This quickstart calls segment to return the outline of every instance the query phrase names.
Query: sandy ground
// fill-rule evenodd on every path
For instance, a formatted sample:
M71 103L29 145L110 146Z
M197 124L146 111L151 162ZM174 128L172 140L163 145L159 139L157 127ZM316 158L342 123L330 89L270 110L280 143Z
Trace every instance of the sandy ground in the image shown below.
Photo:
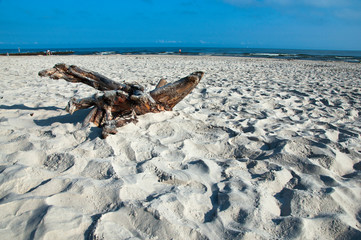
M217 57L152 56L113 56L60 56L0 57L0 235L2 239L270 239L361 239L361 64ZM205 71L205 77L195 90L172 111L141 116L138 123L122 127L117 134L104 140L99 138L100 129L92 125L82 127L81 122L90 110L81 110L70 116L64 109L70 97L87 97L97 92L92 87L37 77L38 71L50 68L58 62L77 65L103 74L117 81L137 81L151 91L162 77L172 82L197 70Z

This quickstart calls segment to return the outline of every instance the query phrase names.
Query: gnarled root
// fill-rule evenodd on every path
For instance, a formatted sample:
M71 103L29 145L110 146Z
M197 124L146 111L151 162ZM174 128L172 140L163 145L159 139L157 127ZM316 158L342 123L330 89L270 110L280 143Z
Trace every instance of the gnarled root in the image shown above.
M132 122L132 123L136 123L138 121L137 118L137 117L134 111L132 111L132 113L128 115L120 117L117 118L117 119L109 121L106 121L104 125L103 124L102 137L103 138L105 139L108 135L117 133L117 128L125 125Z
M110 134L116 134L117 128L131 122L137 122L136 115L140 115L151 112L159 112L167 110L172 110L174 106L190 93L197 85L205 73L202 72L195 72L173 83L169 83L164 79L160 80L155 89L146 94L143 87L137 84L119 83L112 80L98 73L82 69L73 65L71 66L61 63L55 65L53 68L39 72L39 76L46 76L55 79L63 79L69 82L86 84L98 90L104 91L104 94L100 96L96 94L91 97L80 99L72 98L65 109L71 114L78 110L93 107L84 120L83 124L84 126L92 122L97 126L103 128L102 137L105 138Z

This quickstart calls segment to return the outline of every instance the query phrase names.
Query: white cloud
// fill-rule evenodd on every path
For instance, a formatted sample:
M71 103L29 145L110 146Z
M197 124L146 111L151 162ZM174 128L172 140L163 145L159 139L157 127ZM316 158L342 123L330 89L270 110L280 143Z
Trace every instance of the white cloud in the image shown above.
M168 40L157 40L156 43L162 43L160 44L169 43L173 43L171 44L175 43L173 44L178 43L182 43L182 41Z
M233 5L242 8L246 8L250 7L257 8L270 8L286 15L289 15L293 17L300 17L304 19L312 19L312 18L320 20L321 19L336 19L349 21L355 23L361 23L361 0L222 0L227 4Z
M345 7L350 5L352 1L346 0L301 0L300 3L307 6L318 7L322 8L337 7Z
M342 19L352 20L356 20L360 21L361 19L361 15L359 10L349 9L339 9L335 11L335 15L338 17Z
M267 6L267 7L271 6L275 7L284 6L295 6L314 7L319 8L342 7L349 7L355 5L360 5L358 0L224 0L226 3L238 6L249 6L262 7Z

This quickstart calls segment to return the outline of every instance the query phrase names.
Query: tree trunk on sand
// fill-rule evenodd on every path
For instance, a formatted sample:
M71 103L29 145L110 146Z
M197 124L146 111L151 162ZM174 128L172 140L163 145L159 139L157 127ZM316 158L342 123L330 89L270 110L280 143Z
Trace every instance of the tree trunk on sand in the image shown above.
M92 121L96 126L102 127L102 137L105 138L110 134L115 134L117 131L116 127L121 127L128 123L137 121L136 116L151 112L169 111L195 88L200 81L204 74L203 72L195 72L173 83L169 83L164 79L160 80L156 88L148 93L144 92L144 87L136 84L123 83L119 83L108 78L98 73L82 69L73 65L71 66L62 63L56 64L53 68L39 72L40 77L49 77L53 79L63 79L69 82L76 83L83 83L104 92L103 96L96 94L91 97L80 99L72 98L65 109L71 114L80 109L93 108L84 120L83 124L86 125Z

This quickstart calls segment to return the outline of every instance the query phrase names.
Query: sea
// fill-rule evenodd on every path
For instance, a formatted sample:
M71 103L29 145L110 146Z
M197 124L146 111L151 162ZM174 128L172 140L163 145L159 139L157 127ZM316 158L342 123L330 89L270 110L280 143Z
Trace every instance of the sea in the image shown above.
M296 60L298 59L305 60L340 61L345 62L361 63L361 51L322 50L308 50L286 49L245 48L228 48L206 47L128 47L99 47L95 48L73 48L29 49L0 49L0 54L13 53L33 53L42 52L46 53L46 49L54 53L74 55L113 55L117 54L126 55L179 55L202 56L222 56L256 58L270 58Z

